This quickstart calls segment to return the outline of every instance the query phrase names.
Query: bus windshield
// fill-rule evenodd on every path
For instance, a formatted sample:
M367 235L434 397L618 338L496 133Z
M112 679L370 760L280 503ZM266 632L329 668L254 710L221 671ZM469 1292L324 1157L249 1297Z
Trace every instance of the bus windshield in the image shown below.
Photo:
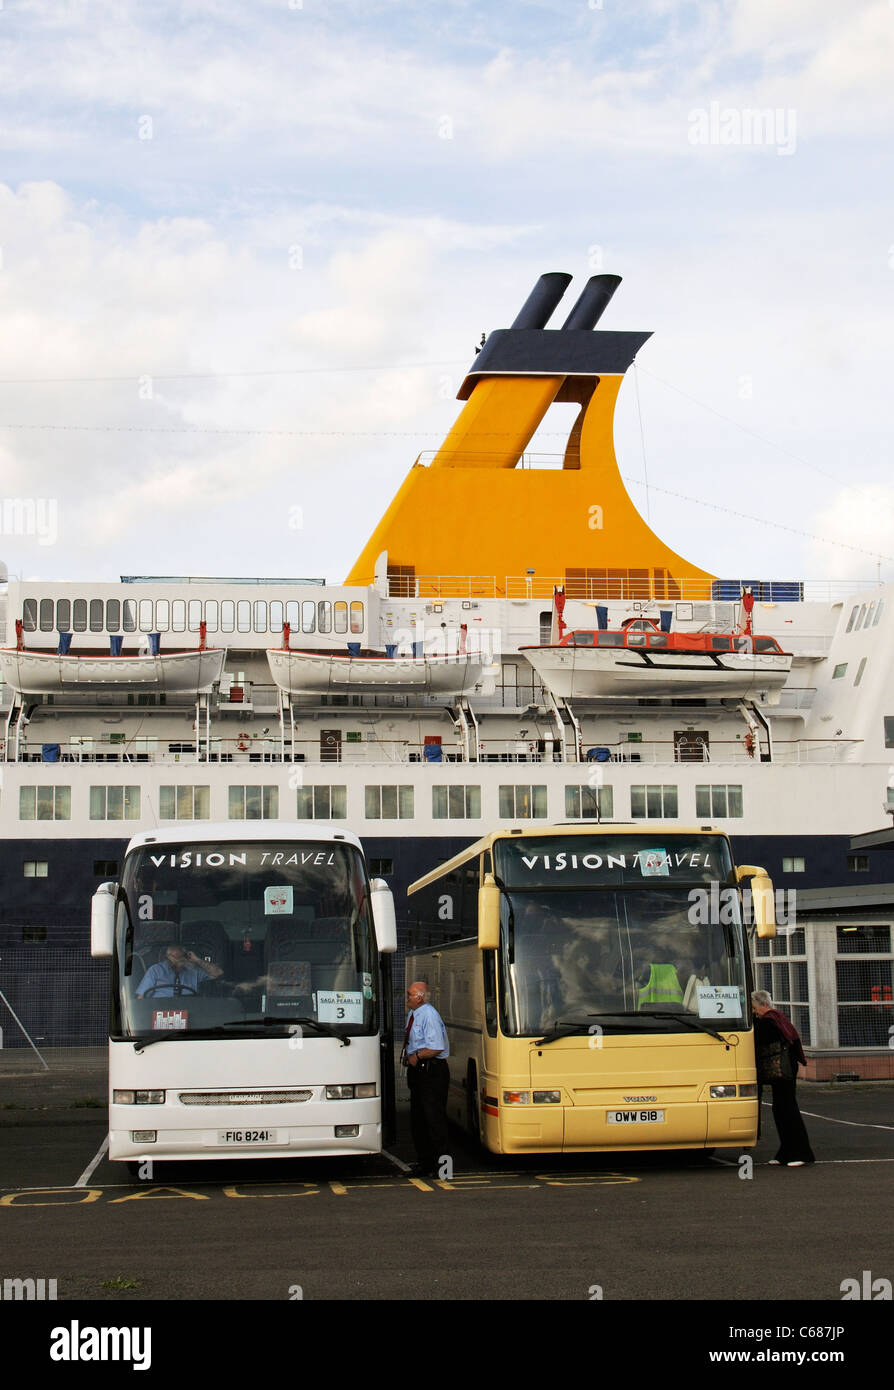
M719 837L674 837L666 843L645 841L642 836L594 837L506 840L495 843L495 869L502 887L499 1011L504 1034L531 1037L566 1026L575 1031L687 1031L696 1019L709 1028L747 1026L746 962L738 897L727 842Z
M362 856L353 845L328 842L187 842L149 845L132 852L126 860L118 899L115 948L112 1035L116 1039L176 1036L268 1036L272 1032L349 1035L374 1033L378 1027L377 962L367 881Z

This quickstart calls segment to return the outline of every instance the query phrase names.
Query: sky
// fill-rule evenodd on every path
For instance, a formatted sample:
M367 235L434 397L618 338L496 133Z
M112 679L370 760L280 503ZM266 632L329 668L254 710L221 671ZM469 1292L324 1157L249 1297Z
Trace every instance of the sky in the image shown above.
M1 0L0 38L0 555L12 577L111 580L125 573L344 577L416 457L436 449L460 407L454 398L482 333L509 326L540 272L563 269L576 277L568 303L594 271L624 277L600 327L652 331L620 393L615 450L631 495L662 539L697 566L731 578L894 579L894 483L891 406L894 275L894 0L834 0L430 0L155 0ZM569 415L549 414L531 449L560 453Z

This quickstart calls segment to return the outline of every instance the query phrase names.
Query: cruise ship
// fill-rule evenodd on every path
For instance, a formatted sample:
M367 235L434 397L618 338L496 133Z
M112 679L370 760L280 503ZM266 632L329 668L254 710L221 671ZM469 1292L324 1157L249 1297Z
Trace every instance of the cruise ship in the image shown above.
M792 1015L806 1043L812 1077L894 1077L891 932L894 886L885 811L894 812L894 584L824 583L752 574L743 556L727 576L714 576L674 552L641 517L623 484L613 446L613 411L624 376L650 334L596 328L621 281L603 273L588 280L560 326L547 327L569 290L570 275L543 275L509 327L490 333L461 384L457 420L435 454L418 458L345 579L130 576L95 583L9 582L0 631L2 702L0 1021L5 1047L73 1047L104 1040L103 964L89 958L89 907L96 885L115 876L130 835L172 823L246 817L331 821L359 832L376 873L394 888L403 946L407 945L406 885L493 828L536 823L624 822L716 826L730 833L738 862L764 865L777 887L778 938L756 943L756 980ZM527 450L552 403L579 407L561 457L533 455Z

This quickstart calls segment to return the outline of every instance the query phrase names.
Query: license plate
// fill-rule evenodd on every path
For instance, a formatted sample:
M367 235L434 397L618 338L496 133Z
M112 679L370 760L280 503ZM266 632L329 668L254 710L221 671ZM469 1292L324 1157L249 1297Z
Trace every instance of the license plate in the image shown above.
M278 1142L277 1131L272 1129L234 1129L229 1131L221 1130L217 1132L217 1142L221 1145L274 1145Z
M652 1124L665 1122L665 1113L663 1109L639 1109L637 1110L615 1110L607 1112L606 1119L609 1124Z

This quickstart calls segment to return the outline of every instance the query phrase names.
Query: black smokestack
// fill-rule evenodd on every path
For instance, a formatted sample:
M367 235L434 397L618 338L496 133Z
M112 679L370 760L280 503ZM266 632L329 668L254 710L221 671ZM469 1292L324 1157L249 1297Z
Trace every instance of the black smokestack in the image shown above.
M561 300L573 277L569 274L562 272L552 272L541 275L511 326L512 329L542 329Z
M591 276L562 327L565 330L587 331L592 329L598 321L621 282L621 277L608 274Z

